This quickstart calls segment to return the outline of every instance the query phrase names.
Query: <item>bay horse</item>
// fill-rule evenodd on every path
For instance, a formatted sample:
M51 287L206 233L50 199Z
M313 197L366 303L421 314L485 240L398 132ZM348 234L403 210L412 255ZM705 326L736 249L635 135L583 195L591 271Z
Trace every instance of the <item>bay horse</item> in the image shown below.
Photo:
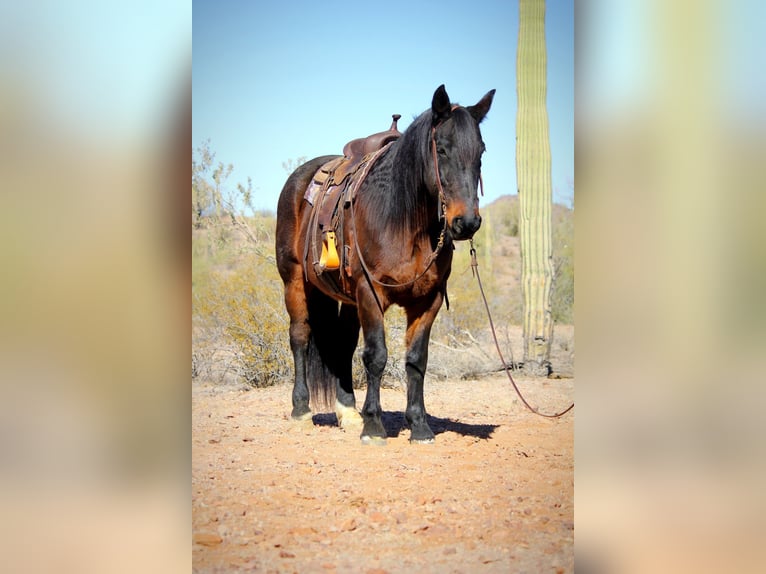
M454 241L471 239L481 224L478 195L482 155L485 149L479 126L489 110L496 90L489 91L476 105L464 107L452 104L443 84L435 90L430 108L417 117L399 138L392 142L371 167L342 212L345 219L338 240L346 261L337 272L345 286L344 292L330 288L308 257L309 238L316 241L318 231L310 226L312 206L304 195L320 168L339 156L322 156L306 162L289 176L278 201L276 232L276 260L283 283L285 304L290 318L289 337L295 370L291 418L298 421L312 418L311 404L328 406L333 399L340 428L361 427L361 442L385 444L387 435L381 420L380 381L388 358L383 314L393 304L401 306L406 312L406 355L407 401L405 417L411 431L410 442L433 443L435 436L427 422L423 391L431 327L446 296L446 287L452 264ZM367 378L366 398L360 414L357 410L352 382L352 357L358 342L360 326L364 341L363 360Z

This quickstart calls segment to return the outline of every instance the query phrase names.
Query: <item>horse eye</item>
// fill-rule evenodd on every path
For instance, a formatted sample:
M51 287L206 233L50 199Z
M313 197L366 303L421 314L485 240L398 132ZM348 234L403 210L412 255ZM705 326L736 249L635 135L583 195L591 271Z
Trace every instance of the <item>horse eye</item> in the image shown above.
M443 148L437 148L437 153L439 156L446 157L446 150Z

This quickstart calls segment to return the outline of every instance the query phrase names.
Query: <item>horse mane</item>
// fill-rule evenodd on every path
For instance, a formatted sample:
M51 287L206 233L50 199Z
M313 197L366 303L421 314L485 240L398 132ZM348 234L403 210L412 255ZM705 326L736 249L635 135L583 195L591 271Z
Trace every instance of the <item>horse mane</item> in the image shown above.
M404 232L415 229L422 229L434 223L431 219L437 204L437 199L431 197L425 183L427 171L432 163L431 138L431 130L433 123L433 114L430 108L415 118L402 135L393 145L386 161L381 162L381 170L385 164L391 172L389 189L381 189L370 201L369 207L375 218L384 221L397 232ZM471 161L471 153L476 147L478 139L481 146L480 133L476 122L465 108L458 107L453 110L451 118L456 124L456 145L461 160L467 162Z
M429 225L429 203L435 206L435 202L429 201L428 191L425 185L426 171L431 160L430 141L430 132L432 124L432 113L430 109L416 117L392 147L386 158L379 163L381 180L389 183L380 187L375 195L369 198L369 210L374 219L384 222L387 228L398 234L404 234ZM376 179L373 171L370 180ZM386 170L391 170L387 178Z
M484 145L478 124L469 111L463 107L459 107L453 110L452 118L456 125L456 137L457 135L456 147L461 161L467 164L474 160L473 156L476 152L477 148L483 151Z
M428 110L415 119L395 144L391 158L391 184L393 188L379 198L380 202L376 207L380 210L379 215L389 221L395 229L404 231L408 228L420 227L426 223L428 214L428 192L424 184L428 165L431 160L430 151L430 136L432 112Z

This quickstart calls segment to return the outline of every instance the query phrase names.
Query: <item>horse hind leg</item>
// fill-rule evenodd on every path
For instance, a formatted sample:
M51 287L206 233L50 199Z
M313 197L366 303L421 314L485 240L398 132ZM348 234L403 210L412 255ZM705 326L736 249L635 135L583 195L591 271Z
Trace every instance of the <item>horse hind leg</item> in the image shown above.
M335 410L339 426L342 429L360 429L363 425L363 419L359 412L355 406L344 405L340 400L336 400Z
M382 409L380 401L380 384L382 375L387 359L387 351L384 332L382 328L365 336L365 349L363 355L363 359L367 376L367 390L365 402L362 411L362 415L364 423L361 436L362 444L385 444L387 436L385 429L382 423Z
M360 439L363 444L386 444L387 435L382 422L382 410L380 402L380 382L387 360L387 352L383 316L369 286L364 285L357 289L357 299L359 307L359 315L362 326L364 341L363 360L367 378L367 389L365 402L362 409L362 415L364 423Z
M335 410L339 425L341 429L362 428L363 420L356 407L353 385L352 362L354 352L357 346L359 336L360 326L356 307L349 305L342 305L339 314L339 321L340 327L336 343L338 348L338 378L336 390Z
M311 334L308 318L308 311L305 294L302 285L296 285L297 281L285 285L285 300L290 320L289 334L291 351L293 355L295 374L292 395L292 406L291 419L298 421L305 421L312 419L312 412L309 405L310 397L307 381L307 361L308 347Z
M301 279L301 287L288 288L286 297L288 310L291 319L290 326L290 342L295 364L295 378L292 397L293 409L291 416L294 420L309 420L312 416L311 405L320 410L330 407L336 401L336 389L339 385L338 378L339 357L335 342L336 335L339 330L338 303L316 290L305 291Z

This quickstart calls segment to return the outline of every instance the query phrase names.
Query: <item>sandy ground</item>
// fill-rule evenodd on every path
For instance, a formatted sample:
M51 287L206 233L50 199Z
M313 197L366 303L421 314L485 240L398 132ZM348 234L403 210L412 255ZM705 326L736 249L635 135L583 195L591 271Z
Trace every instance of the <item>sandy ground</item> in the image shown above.
M425 399L436 441L434 445L410 445L403 413L406 400L404 389L382 389L381 396L388 439L386 446L361 445L357 432L339 430L334 413L318 413L307 424L289 420L291 387L283 385L262 389L195 381L192 385L193 407L192 525L194 572L325 572L329 573L574 572L573 449L574 410L560 419L544 419L524 409L503 373L476 380L426 380ZM574 399L574 379L522 379L517 381L528 400L545 412L560 410ZM357 404L362 405L364 391L357 391Z

